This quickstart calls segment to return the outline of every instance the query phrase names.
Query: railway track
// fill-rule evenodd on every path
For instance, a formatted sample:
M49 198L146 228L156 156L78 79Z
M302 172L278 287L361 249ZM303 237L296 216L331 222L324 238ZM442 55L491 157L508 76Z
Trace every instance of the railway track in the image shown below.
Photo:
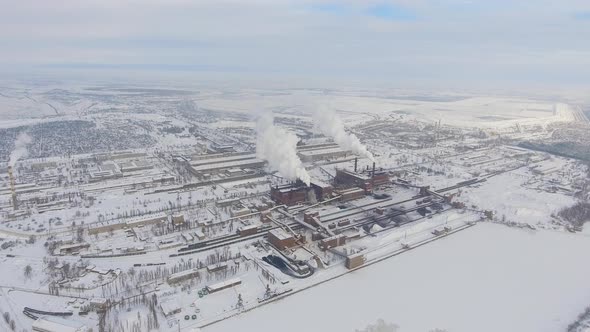
M74 312L56 312L44 311L31 308L27 307L23 307L23 314L28 317L35 320L39 318L39 316L52 316L63 317L72 316Z
M175 257L198 253L218 248L237 243L244 241L251 240L259 238L266 236L267 231L274 229L279 228L279 225L274 227L267 227L259 229L257 233L247 236L241 236L238 234L234 234L222 237L214 240L206 241L195 244L196 246L192 247L188 246L179 249L177 254L172 254L168 257ZM300 229L302 226L298 223L295 222L287 225L294 230Z

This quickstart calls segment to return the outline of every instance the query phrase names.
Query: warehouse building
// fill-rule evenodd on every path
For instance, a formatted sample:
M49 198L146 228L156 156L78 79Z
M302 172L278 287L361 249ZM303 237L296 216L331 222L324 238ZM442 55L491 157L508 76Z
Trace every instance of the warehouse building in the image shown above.
M371 179L364 175L355 172L347 171L349 170L338 169L335 176L334 181L336 184L346 186L356 186L362 188L366 192L371 192L372 190Z
M211 293L217 292L226 289L236 286L241 284L241 280L238 278L234 278L229 280L215 284L206 287L208 292Z
M168 284L174 284L195 278L200 275L198 269L190 269L188 270L187 270L172 274L172 275L168 276L167 280Z
M371 192L376 187L386 184L390 183L389 173L382 171L375 171L375 164L373 164L373 170L368 176L355 172L342 169L338 169L335 176L334 181L336 185L347 186L354 186L362 188L367 193Z
M363 253L358 253L347 256L346 259L345 264L346 268L351 269L353 269L363 265L366 261L366 258Z
M155 214L131 218L127 219L123 221L116 221L96 223L89 226L88 231L89 235L92 235L107 232L119 230L124 228L143 227L143 226L156 224L162 222L168 222L168 217L164 212Z
M216 154L198 155L192 156L190 164L192 166L199 166L224 162L237 161L251 159L255 159L257 155L249 153L238 153L236 154Z
M296 245L296 240L294 236L279 228L269 230L268 235L268 242L277 248L277 249L282 250L292 247Z
M321 160L325 160L346 157L351 155L351 151L342 149L338 147L333 148L314 150L316 149L305 150L298 152L300 159L304 162L313 162Z
M271 188L271 198L278 204L287 205L289 206L304 202L306 201L307 197L308 188L303 185L297 183L295 184L290 184Z
M198 165L189 165L189 171L197 176L201 177L205 175L205 174L220 173L226 170L230 170L235 173L237 169L243 170L244 168L248 168L252 169L261 168L265 166L266 162L263 160L255 158L251 158L240 160L229 160L229 161L224 158L220 158L215 160L218 162Z
M310 184L315 193L316 198L318 201L322 201L331 197L333 191L333 187L329 184L317 180L313 180Z
M342 201L346 201L358 199L364 197L366 194L365 190L361 188L355 187L352 188L344 189L336 191L337 194L340 195L340 200Z
M163 312L165 317L168 317L179 313L182 311L181 307L177 301L173 299L169 299L164 301L160 302L160 307Z
M340 235L336 235L320 240L319 245L319 246L322 250L326 250L330 248L332 248L343 245L346 243L346 235L342 234L338 234Z

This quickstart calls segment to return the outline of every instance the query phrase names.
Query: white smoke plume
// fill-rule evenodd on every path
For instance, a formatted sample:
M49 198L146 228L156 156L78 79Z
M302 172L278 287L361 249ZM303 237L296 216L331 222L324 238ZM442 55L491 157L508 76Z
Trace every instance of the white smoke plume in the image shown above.
M9 164L11 166L15 166L16 162L21 159L27 157L28 155L27 145L31 143L32 141L31 137L25 132L21 132L17 137L15 142L15 146L13 150L10 155Z
M341 148L349 150L362 157L368 158L372 161L374 161L374 157L360 141L357 136L346 132L343 122L334 110L328 107L315 108L316 109L313 115L314 127L320 130L325 135L333 138L334 140Z
M296 135L281 128L274 126L274 119L272 113L267 113L260 116L257 122L257 144L256 149L257 157L267 161L271 169L278 171L281 175L290 180L295 180L299 179L308 186L310 185L310 177L297 154L296 148L298 140Z

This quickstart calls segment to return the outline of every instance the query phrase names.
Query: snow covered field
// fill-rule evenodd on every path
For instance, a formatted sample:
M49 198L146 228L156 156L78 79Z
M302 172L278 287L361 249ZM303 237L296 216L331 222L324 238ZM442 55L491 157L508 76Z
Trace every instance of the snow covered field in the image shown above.
M245 331L272 332L276 331L345 332L363 328L381 318L400 327L399 332L426 332L439 328L454 332L496 332L500 331L537 332L563 331L587 305L590 297L590 284L587 277L590 270L587 260L587 253L590 248L590 238L585 234L572 234L550 231L533 232L508 228L504 226L484 223L454 235L354 272L332 281L206 328L205 332Z
M78 92L55 90L10 95L10 112L24 116L0 118L0 154L9 155L20 130L32 135L29 160L21 160L14 169L18 207L14 207L7 166L0 190L0 236L23 238L19 243L4 240L0 261L10 272L0 283L0 308L8 307L20 330L29 330L32 322L20 309L27 305L73 311L74 318L96 328L96 315L76 317L86 302L68 303L69 295L110 299L112 305L102 321L122 332L133 331L132 326L149 325L160 331L186 331L218 321L204 331L355 331L381 319L399 326L401 332L514 331L563 331L590 302L590 284L585 280L590 268L581 265L590 246L589 233L566 234L567 223L556 215L561 209L573 205L587 187L587 167L579 161L518 147L520 141L552 139L557 122L566 127L583 120L578 110L556 101L540 101L524 97L438 96L335 90L212 90L207 92L112 87L88 88ZM242 159L245 154L254 154L258 140L254 117L271 110L277 120L270 125L298 134L302 146L292 145L294 160L313 151L324 156L302 162L313 179L335 185L335 194L326 193L324 205L315 206L316 191L300 206L288 209L269 191L288 180L274 166L214 167L195 172L194 166L202 161L230 158ZM315 273L298 278L263 260L280 252L269 245L268 227L294 227L307 240L279 253L294 262L309 262ZM341 127L317 128L316 124L341 122L364 143L375 158L356 158L348 152L334 156L331 138L318 136L320 130L333 138L349 135ZM345 234L349 239L328 250L312 233L318 229L299 226L304 211L317 213L326 235ZM371 168L388 177L370 196L348 200L340 189L350 186L366 187ZM355 272L345 257L356 252L367 265L391 255L398 255ZM238 277L241 282L222 292L203 295L203 288ZM167 222L137 224L133 216L165 215ZM311 119L316 109L336 110L338 119ZM337 179L338 171L358 168L358 180ZM338 139L339 146L366 157L364 150ZM165 308L154 310L156 301L137 297L151 292ZM257 226L256 234L234 235L242 227ZM50 109L32 115L33 101ZM206 268L220 262L228 264L217 273ZM248 312L261 303L282 296L286 298ZM58 283L61 298L46 299ZM118 228L97 230L98 223L118 224ZM493 221L459 232L485 217ZM419 245L445 234L449 236L423 246ZM498 222L527 228L511 229ZM271 211L260 219L258 211ZM272 196L278 205L270 210ZM387 227L385 221L400 217ZM12 128L37 123L44 125Z

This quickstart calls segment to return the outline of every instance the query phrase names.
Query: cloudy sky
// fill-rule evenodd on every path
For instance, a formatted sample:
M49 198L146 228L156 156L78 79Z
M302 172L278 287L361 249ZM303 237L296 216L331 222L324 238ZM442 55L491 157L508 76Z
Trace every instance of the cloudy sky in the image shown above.
M586 85L590 82L590 0L407 0L385 1L360 0L324 1L289 0L100 0L0 1L0 68L128 68L194 71L237 72L248 75L265 74L390 80L396 82L411 81L459 82L470 84L485 82L524 84Z

